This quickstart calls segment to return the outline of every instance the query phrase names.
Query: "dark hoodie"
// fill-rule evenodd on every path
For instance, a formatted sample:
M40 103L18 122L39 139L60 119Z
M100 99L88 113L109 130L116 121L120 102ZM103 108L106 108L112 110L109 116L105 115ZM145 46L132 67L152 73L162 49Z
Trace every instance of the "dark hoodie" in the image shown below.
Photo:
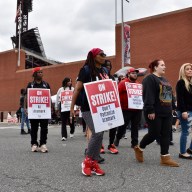
M154 113L158 116L164 117L162 116L168 116L172 114L172 107L173 103L172 98L172 88L169 82L163 77L158 77L152 73L145 78L144 79L142 83L143 85L143 97L144 107L144 111L146 114L150 114Z

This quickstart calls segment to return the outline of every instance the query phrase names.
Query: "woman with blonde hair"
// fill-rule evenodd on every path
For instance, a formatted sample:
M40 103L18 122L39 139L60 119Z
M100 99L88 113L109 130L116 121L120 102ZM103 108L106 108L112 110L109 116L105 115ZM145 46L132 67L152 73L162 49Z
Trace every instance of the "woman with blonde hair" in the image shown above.
M191 128L192 122L192 64L190 63L186 63L181 66L179 74L179 79L176 86L177 100L177 113L180 121L181 127L180 147L180 149L179 158L186 159L192 159L192 142L191 140L190 147L186 150L187 141L187 137L189 134L189 129Z

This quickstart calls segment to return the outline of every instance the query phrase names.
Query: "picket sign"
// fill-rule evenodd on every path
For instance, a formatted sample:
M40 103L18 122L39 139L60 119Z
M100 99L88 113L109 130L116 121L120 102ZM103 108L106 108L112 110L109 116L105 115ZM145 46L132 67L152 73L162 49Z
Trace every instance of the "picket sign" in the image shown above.
M13 118L12 122L14 123L18 123L18 119L16 114L14 114L12 120Z
M94 81L96 82L85 83L84 86L88 101L90 109L94 124L95 131L96 133L114 128L120 126L124 124L124 121L122 112L120 104L119 97L117 90L117 85L115 85L111 79L104 79L106 80Z
M128 103L129 109L143 109L143 105L142 92L142 84L136 83L125 82L125 84L127 92Z
M13 114L13 118L8 112L7 117L7 123L18 123L18 119L16 113L14 116Z
M51 100L50 89L34 88L28 88L28 95L27 93L28 99L27 97L28 105L28 119L51 119Z

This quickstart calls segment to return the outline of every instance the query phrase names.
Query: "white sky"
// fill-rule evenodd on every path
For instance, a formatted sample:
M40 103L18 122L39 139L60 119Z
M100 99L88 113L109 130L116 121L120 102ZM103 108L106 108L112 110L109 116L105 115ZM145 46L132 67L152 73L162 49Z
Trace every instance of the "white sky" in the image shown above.
M47 57L59 61L63 62L76 61L85 59L89 50L94 47L98 47L104 50L107 55L115 55L115 0L78 0L80 1L72 0L33 0L33 12L29 13L29 29L38 27L45 51ZM124 0L124 21L129 21L149 16L155 15L185 8L192 6L192 0L130 0L130 4ZM15 23L14 23L16 12L16 0L0 0L0 6L1 10L0 15L0 52L8 50L13 48L10 37L15 35ZM117 22L121 23L121 0L117 0L118 5L117 8Z

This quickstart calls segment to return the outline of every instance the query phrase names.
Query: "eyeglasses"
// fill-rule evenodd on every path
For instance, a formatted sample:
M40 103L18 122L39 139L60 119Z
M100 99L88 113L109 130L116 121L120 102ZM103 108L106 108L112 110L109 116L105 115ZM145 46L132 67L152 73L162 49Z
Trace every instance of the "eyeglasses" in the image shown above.
M106 57L106 55L107 54L103 53L98 54L102 57Z

